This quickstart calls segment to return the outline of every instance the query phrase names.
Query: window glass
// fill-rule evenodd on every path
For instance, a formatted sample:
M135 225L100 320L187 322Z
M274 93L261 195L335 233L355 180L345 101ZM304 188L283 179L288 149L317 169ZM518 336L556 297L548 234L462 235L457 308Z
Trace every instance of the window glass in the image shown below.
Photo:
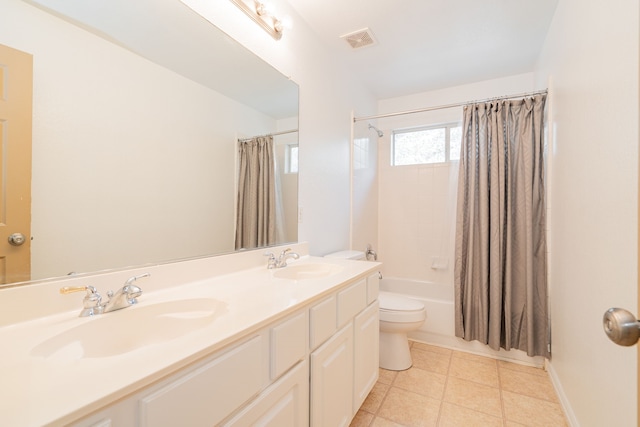
M446 149L445 128L435 128L408 132L394 133L394 165L408 165L445 162Z
M463 127L459 126L449 128L450 132L450 147L449 154L450 152L449 160L459 160L460 158L461 143L462 133L462 128Z
M285 160L285 173L298 173L298 145L291 144L287 146Z
M460 156L460 151L462 130L460 124L451 124L408 130L397 130L393 132L392 153L392 165L398 166L409 165L443 163L453 160L458 160Z

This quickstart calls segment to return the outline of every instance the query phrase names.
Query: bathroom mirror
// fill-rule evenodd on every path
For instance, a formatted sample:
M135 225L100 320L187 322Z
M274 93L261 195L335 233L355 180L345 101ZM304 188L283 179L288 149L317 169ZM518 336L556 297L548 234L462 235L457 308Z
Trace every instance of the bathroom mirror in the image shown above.
M233 252L237 185L237 139L274 133L281 208L279 244L297 241L297 170L290 169L289 155L297 152L298 86L178 0L11 0L0 26L15 22L15 28L0 29L0 43L31 53L34 59L31 262L30 281L19 278L7 281L11 285L72 274L86 274Z

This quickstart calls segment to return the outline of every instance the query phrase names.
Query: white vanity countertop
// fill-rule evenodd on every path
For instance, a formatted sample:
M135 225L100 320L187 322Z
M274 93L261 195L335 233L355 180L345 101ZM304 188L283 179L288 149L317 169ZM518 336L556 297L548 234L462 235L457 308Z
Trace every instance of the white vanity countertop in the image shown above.
M324 278L297 281L277 278L273 274L281 269L267 270L264 266L192 282L181 286L143 293L136 306L90 318L79 318L81 297L76 310L6 326L0 328L0 340L3 344L0 359L0 426L15 426L64 425L132 393L187 365L248 335L269 323L321 298L346 282L365 277L379 269L379 263L320 258L306 256L297 261L289 261L290 266L312 263L334 264L342 267L338 272ZM70 345L45 357L36 352L47 340L73 328L82 327L90 322L97 322L108 316L120 316L130 324L121 324L113 317L113 322L117 327L99 334L127 335L127 328L136 328L133 312L155 304L169 301L208 298L217 300L214 320L196 330L185 333L169 341L153 343L125 353L101 357L83 357L81 347Z

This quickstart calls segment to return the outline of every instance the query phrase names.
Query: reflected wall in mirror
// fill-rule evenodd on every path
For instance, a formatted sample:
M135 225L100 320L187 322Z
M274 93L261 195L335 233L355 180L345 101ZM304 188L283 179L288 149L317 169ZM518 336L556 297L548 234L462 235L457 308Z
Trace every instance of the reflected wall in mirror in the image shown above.
M87 0L78 3L65 0L3 0L3 12L0 16L0 43L32 54L34 62L33 100L32 223L30 280L129 267L232 252L234 248L234 226L237 184L237 139L298 129L298 86L177 0ZM297 173L285 173L286 154L297 144L297 132L274 137L283 194L283 243L297 241ZM24 281L21 277L7 282Z

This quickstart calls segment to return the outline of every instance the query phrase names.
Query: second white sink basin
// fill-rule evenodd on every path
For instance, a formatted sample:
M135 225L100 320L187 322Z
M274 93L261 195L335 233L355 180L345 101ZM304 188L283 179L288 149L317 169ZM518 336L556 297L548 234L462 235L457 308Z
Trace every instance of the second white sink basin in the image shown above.
M143 301L139 305L100 315L93 318L83 318L85 322L52 337L34 347L31 352L31 356L36 357L70 360L85 358L96 358L113 356L129 352L148 345L169 341L206 326L226 311L226 304L214 299L204 298L202 299L187 299L144 305Z
M326 277L339 272L344 268L338 265L317 263L311 263L309 264L304 264L288 266L280 269L274 272L273 276L279 278L294 280L317 279Z

